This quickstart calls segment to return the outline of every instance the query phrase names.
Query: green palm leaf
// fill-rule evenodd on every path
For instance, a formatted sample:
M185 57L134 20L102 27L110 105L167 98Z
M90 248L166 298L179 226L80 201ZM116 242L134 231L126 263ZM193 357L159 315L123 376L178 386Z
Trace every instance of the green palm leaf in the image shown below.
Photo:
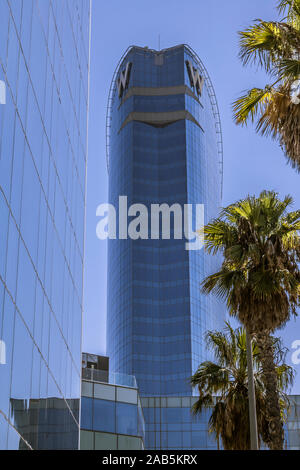
M250 90L235 101L232 106L233 107L234 119L237 124L246 124L249 117L250 117L252 122L254 122L254 120L259 111L263 109L270 101L272 98L272 89L268 86L263 89L255 88Z
M233 117L236 124L245 125L250 119L253 123L257 117L256 131L262 135L269 136L278 141L288 161L300 173L300 105L291 101L291 90L293 84L300 76L300 0L281 0L278 5L279 13L287 16L280 21L270 21L256 20L254 24L243 31L239 31L239 38L240 50L239 55L244 65L251 63L258 64L276 82L263 88L253 88L233 102Z
M209 423L209 431L215 435L218 441L221 440L224 449L231 450L245 450L250 448L247 369L246 348L246 334L244 328L233 329L227 322L224 331L209 331L206 336L207 347L213 352L215 360L203 362L191 378L191 385L199 389L199 397L192 407L192 413L197 414L203 413L203 409L208 408L211 412ZM259 438L260 443L265 442L268 446L271 440L267 415L267 402L268 398L262 377L261 356L254 337L252 346L254 359L254 379L256 396ZM294 376L293 369L284 362L285 356L280 340L276 338L272 338L275 352L277 380L280 391L280 410L283 420L285 418L289 403L285 392L292 383Z
M273 433L271 437L262 424L261 437L272 449L281 449L283 444L282 411L283 400L281 390L289 385L293 379L292 372L287 366L280 368L279 342L271 339L270 333L287 322L291 315L297 315L297 309L300 304L300 211L288 211L293 202L292 196L286 196L282 201L275 191L263 191L258 197L250 196L222 209L219 218L212 221L203 230L205 246L210 253L221 251L224 257L220 271L212 274L202 281L202 291L207 294L213 293L226 301L230 315L237 317L250 333L254 334L256 341L254 356L254 363L257 371L256 382L258 389L257 406L266 406L263 419L269 422ZM245 339L240 335L238 341L234 339L232 329L227 325L226 333L210 333L207 339L209 347L213 350L219 369L215 370L211 363L209 369L202 365L195 375L201 371L201 380L197 377L200 393L206 395L214 393L221 394L228 389L225 408L219 402L211 417L211 429L218 429L217 437L222 436L223 448L231 448L232 442L236 442L236 448L242 449L248 434L237 435L235 428L228 424L230 409L246 413L245 402L247 396L246 369ZM264 389L267 398L264 402L260 389ZM226 379L230 385L225 387ZM210 374L209 381L206 374Z

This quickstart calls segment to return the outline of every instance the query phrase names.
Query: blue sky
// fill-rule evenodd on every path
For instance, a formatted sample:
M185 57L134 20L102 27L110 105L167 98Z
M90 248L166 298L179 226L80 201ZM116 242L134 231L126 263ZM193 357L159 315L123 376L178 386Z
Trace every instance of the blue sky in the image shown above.
M277 13L274 0L252 0L248 3L237 0L206 0L126 0L112 0L108 2L93 0L91 71L91 94L89 140L86 246L85 273L83 351L105 354L106 304L106 269L107 263L106 242L96 239L96 206L107 201L108 183L105 152L105 122L107 98L111 79L115 68L122 54L128 46L133 44L158 49L160 35L160 47L164 48L183 43L189 44L198 54L208 70L215 88L221 115L224 144L224 189L223 206L250 194L257 194L264 189L274 189L282 195L291 194L295 201L295 208L300 208L300 176L288 165L277 143L267 138L256 135L252 124L246 128L236 127L232 120L231 103L243 91L254 86L264 86L268 81L263 73L254 67L243 68L238 58L238 31L248 26L256 17L267 20L276 19ZM285 344L289 349L294 340L300 339L300 317L297 321L291 320L282 333ZM294 367L298 372L293 392L300 393L300 364ZM290 352L286 360L292 359Z

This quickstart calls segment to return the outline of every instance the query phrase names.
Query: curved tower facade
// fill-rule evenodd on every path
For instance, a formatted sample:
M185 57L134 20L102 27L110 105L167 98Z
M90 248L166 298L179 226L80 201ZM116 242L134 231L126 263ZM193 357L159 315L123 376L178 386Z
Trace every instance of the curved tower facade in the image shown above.
M218 268L220 261L217 257L210 257L202 250L187 250L185 238L176 239L172 225L170 239L163 239L160 227L158 240L150 237L150 212L152 204L178 204L183 208L185 204L204 205L205 222L216 216L221 204L222 182L222 141L218 109L212 85L207 72L199 58L187 45L180 45L160 51L133 46L128 49L119 63L112 82L107 115L109 188L109 202L118 208L120 196L127 196L127 206L142 204L148 208L149 236L134 240L124 233L124 224L116 239L109 240L108 277L107 352L110 358L110 366L112 371L135 375L142 396L187 396L192 394L188 379L200 363L208 358L204 337L206 330L223 328L224 306L213 296L203 296L200 291L200 281ZM120 231L119 217L117 227Z

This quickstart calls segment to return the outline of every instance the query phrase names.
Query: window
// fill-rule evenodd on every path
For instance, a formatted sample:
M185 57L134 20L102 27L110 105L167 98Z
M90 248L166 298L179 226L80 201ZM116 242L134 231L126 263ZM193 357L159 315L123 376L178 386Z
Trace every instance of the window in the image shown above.
M117 403L117 432L121 434L137 435L137 407L134 405L122 403Z
M94 419L93 424L93 430L100 431L115 432L115 402L104 400L100 400L94 399L94 406L93 415Z
M118 450L142 450L143 448L141 439L135 437L125 436L118 436Z
M100 433L96 432L95 435L95 450L115 450L118 448L117 445L117 435L113 434L104 433Z
M81 402L81 417L82 415L81 423L81 427L84 429L92 429L92 418L93 418L92 414L93 400L90 398L82 397Z
M81 430L80 437L80 449L83 450L93 450L94 448L94 433L90 431L87 431Z

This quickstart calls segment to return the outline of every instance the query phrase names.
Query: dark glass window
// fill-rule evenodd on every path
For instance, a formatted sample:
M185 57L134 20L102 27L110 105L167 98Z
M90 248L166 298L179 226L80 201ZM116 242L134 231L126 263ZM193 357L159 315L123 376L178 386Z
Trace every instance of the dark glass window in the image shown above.
M81 427L84 429L91 430L93 425L93 399L84 397L82 397L81 402Z
M94 399L93 422L93 429L97 431L115 432L115 406L116 406L115 402L103 400Z
M124 434L133 435L137 435L137 407L134 405L122 403L117 403L117 415L116 413L117 421L117 433Z

